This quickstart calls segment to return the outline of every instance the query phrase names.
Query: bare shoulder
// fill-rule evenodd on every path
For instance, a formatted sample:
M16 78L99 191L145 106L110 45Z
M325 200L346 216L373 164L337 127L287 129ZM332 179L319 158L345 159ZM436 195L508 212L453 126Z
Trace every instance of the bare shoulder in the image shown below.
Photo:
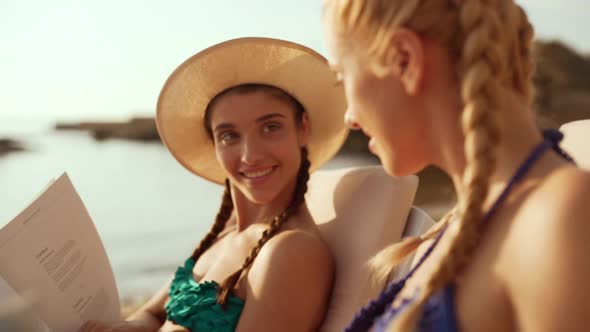
M567 166L568 167L563 167L553 172L544 183L540 189L542 193L546 192L551 193L551 192L565 195L569 194L568 198L572 198L579 193L586 193L590 192L590 188L588 186L590 183L590 171L584 170L577 167Z
M255 260L247 276L248 286L246 304L237 330L242 331L306 331L317 330L323 319L328 303L331 290L334 271L334 265L331 253L328 248L318 236L308 232L299 230L286 230L271 238L262 248Z
M565 167L552 174L540 188L535 206L538 206L540 234L540 242L541 248L537 250L563 250L572 251L571 254L576 255L580 254L584 255L588 251L580 252L582 248L589 249L590 239L590 200L590 172L574 167ZM533 227L534 220L528 219L529 226Z
M590 200L590 173L573 167L564 167L552 172L526 201L511 223L511 230L503 256L509 261L504 278L510 291L521 325L526 330L575 330L590 323L590 318L586 318L585 312L590 309L590 303L578 295L590 293L590 284L586 282L590 277L590 264L585 264L590 247ZM567 323L562 319L569 316ZM571 329L563 328L567 324ZM585 313L577 316L576 312Z
M558 236L561 234L560 230L567 232L580 230L580 227L587 227L588 223L582 221L588 218L590 211L590 205L588 200L590 193L590 172L574 167L563 167L550 174L527 202L525 212L529 217L524 220L526 227L531 227L535 226L542 231L546 230L552 233L558 231L558 234L552 234L552 236Z
M331 273L333 266L333 258L330 250L326 243L318 236L310 232L298 230L288 230L280 233L272 238L264 245L254 263L252 269L252 273L271 273L271 267L277 267L282 265L281 262L287 262L295 268L307 270L317 270Z
M550 174L524 202L514 216L514 220L510 220L511 230L507 243L510 257L519 258L518 252L525 254L529 251L533 251L537 253L554 250L555 245L562 242L566 243L575 238L590 240L590 225L587 221L590 216L590 203L588 199L590 195L590 172L573 167L563 167Z
M330 267L333 265L333 257L330 249L319 233L318 229L305 203L299 210L299 212L291 217L285 228L266 243L263 247L259 255L261 261L283 259L295 256L302 260L305 266Z
M304 231L296 230L289 230L280 233L269 240L262 248L254 262L248 276L252 290L259 296L266 294L272 297L280 288L283 295L288 288L292 295L291 301L298 297L306 297L310 300L318 295L317 301L323 301L319 299L330 289L334 272L334 262L331 252L325 243L317 236Z

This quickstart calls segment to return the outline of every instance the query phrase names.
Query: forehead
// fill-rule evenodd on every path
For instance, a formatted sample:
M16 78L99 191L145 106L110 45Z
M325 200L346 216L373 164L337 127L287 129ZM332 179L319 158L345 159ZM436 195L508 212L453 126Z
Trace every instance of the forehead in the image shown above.
M347 68L358 63L368 62L371 60L367 57L366 50L362 48L366 45L350 39L341 38L337 36L328 39L329 65L333 71L340 72L343 68Z
M220 98L212 111L211 118L211 123L214 128L216 124L223 123L231 123L237 125L241 123L253 122L260 117L272 113L277 113L289 118L293 111L292 106L285 100L266 91L254 91L245 93L231 93Z

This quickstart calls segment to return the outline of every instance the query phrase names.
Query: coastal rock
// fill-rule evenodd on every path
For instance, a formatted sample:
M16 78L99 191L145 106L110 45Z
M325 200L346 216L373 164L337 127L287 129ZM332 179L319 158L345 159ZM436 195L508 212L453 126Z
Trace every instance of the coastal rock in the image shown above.
M536 91L536 107L540 127L549 128L557 128L568 122L590 118L590 58L578 53L564 44L556 41L536 42L534 50L537 65L534 79Z
M534 52L537 68L534 80L536 92L536 109L538 114L539 126L557 128L564 123L577 120L590 118L590 58L579 54L559 41L540 41L535 43ZM82 130L89 131L98 141L113 138L146 141L160 141L154 118L150 117L137 117L124 122L97 122L59 123L54 127L58 130ZM366 146L368 142L361 132L352 132L345 144L341 152L346 153L371 155Z
M123 139L143 141L147 142L160 140L156 127L154 118L147 117L143 118L133 118L127 121L121 122L90 122L68 123L58 123L54 126L56 130L77 130L88 131L95 139L100 141L110 139Z
M539 41L535 43L533 52L536 62L536 70L534 81L536 93L535 104L539 127L546 128L559 128L562 124L577 120L590 118L590 57L578 53L561 42L555 41ZM135 118L125 122L86 122L75 124L56 124L56 130L87 130L98 140L113 138L147 141L160 141L153 118ZM434 167L429 167L420 173L421 183L416 199L415 204L426 209L429 214L436 218L441 216L442 211L446 211L456 200L451 181L444 173ZM368 139L359 131L351 132L340 153L355 155L372 156L368 149Z
M12 152L24 151L25 150L24 145L20 142L13 139L5 138L0 138L0 157Z
M535 108L539 128L559 128L562 124L577 120L590 119L590 57L582 55L561 42L555 41L535 42L534 51L536 66L536 72L534 77L535 93ZM440 170L434 167L428 167L418 174L420 178L420 184L414 204L425 209L433 218L438 219L456 202L456 198L451 180ZM368 140L359 130L351 133L342 151L343 153L364 154L370 154L368 147Z

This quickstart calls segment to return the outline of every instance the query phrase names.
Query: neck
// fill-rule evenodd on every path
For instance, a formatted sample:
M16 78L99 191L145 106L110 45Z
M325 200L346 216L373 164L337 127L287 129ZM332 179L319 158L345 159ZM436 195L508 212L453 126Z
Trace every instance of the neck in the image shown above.
M232 183L232 199L234 203L234 210L233 215L235 218L238 229L238 231L242 231L254 224L270 224L274 217L275 217L284 211L290 204L294 194L296 183L296 178L283 188L283 190L269 202L260 203L252 201L235 186Z
M543 139L534 122L531 111L522 106L515 106L511 108L499 110L500 113L509 112L510 116L501 113L498 118L498 123L500 130L500 142L494 152L496 165L493 173L489 181L489 193L484 208L488 208L508 183L516 171L531 152ZM455 121L454 130L448 130L447 133L451 132L454 134L439 135L435 149L439 151L435 164L446 172L452 179L459 201L461 201L466 191L463 181L465 171L464 144L464 138L460 127L456 125L461 121ZM548 154L529 172L529 177L541 176L564 162L554 154Z

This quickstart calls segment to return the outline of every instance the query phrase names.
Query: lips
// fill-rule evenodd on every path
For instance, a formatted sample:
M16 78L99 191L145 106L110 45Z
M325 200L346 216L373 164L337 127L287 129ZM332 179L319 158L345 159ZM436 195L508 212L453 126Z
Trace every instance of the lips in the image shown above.
M376 154L375 149L376 142L374 137L372 137L370 133L364 128L361 128L361 129L363 133L369 140L368 147L370 151L374 154Z
M241 176L250 181L251 182L259 182L263 181L271 175L277 168L277 166L271 166L269 167L243 170L239 172Z
M366 128L362 127L360 128L364 135L370 139L372 138L372 136Z
M369 150L374 154L376 154L376 148L375 150L376 143L375 138L370 138L368 145Z

